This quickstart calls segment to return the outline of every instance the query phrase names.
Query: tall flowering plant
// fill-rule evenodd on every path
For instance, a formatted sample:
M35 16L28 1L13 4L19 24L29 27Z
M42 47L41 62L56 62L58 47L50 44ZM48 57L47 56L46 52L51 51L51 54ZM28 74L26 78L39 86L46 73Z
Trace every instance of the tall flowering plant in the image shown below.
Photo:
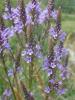
M35 0L31 0L27 5L24 4L24 0L19 0L17 7L13 8L11 5L11 4L10 0L6 0L4 13L0 15L0 59L2 67L1 67L4 71L5 74L2 77L7 85L6 86L2 96L2 100L10 100L11 98L14 100L36 100L36 91L40 91L40 95L43 99L44 100L50 100L51 94L55 94L60 95L64 94L67 90L64 86L64 82L68 77L68 72L67 68L68 60L68 51L65 47L64 49L64 42L66 37L66 33L62 30L61 25L61 9L55 10L54 5L54 0L49 0L48 5L43 11L41 7L40 9L40 4L39 2ZM14 38L16 42L13 44L13 40ZM45 77L47 78L47 82L45 81ZM8 25L6 24L8 21ZM47 45L45 48L45 44ZM47 75L45 76L44 78L44 75ZM33 88L37 87L36 88L36 89ZM11 67L8 66L10 65ZM55 26L54 24L55 22ZM45 49L46 47L46 51Z

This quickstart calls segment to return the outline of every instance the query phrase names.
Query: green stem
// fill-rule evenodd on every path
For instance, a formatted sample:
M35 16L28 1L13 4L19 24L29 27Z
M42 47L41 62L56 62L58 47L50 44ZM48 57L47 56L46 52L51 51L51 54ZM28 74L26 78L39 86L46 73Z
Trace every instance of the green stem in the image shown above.
M7 77L10 87L14 96L14 100L16 100L16 97L14 92L13 87L9 78L6 65L4 60L3 53L1 55L2 61L4 68L5 73Z
M49 96L49 95L46 94L45 100L48 100Z
M33 62L31 62L29 68L29 87L30 91L32 91L33 79Z
M18 39L21 46L24 47L21 39L18 33L16 33L16 35Z

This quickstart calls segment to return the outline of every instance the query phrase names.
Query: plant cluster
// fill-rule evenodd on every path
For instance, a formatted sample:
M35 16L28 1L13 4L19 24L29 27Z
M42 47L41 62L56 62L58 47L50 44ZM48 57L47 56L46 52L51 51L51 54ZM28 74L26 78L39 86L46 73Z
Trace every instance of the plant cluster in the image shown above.
M0 60L2 67L0 68L4 70L2 71L6 74L2 75L5 83L6 83L2 97L2 100L34 100L36 99L35 95L38 94L33 91L35 91L35 87L39 89L36 91L41 91L40 94L42 96L43 100L50 100L50 94L55 94L60 95L65 94L66 91L64 83L67 78L68 80L69 74L67 68L68 60L68 56L69 52L68 51L64 46L64 42L66 38L67 34L62 30L61 25L61 7L57 10L55 9L54 0L49 0L48 5L43 11L41 7L39 2L35 0L31 0L28 4L24 5L24 0L19 0L18 4L17 6L13 8L11 4L10 0L6 0L4 13L0 14Z

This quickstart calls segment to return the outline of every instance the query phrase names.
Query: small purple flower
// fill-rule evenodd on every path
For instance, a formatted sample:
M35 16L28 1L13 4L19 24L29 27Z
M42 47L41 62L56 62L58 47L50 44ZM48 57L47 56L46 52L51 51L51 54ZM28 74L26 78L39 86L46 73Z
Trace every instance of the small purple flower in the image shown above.
M27 6L26 5L26 10L27 18L26 25L30 24L34 25L34 24L38 23L38 18L41 12L41 8L40 7L39 2L34 3L36 2L29 2ZM34 21L32 17L34 16Z
M55 32L55 28L51 27L49 31L49 35L52 36L55 40L57 37L57 32Z
M3 95L8 97L11 96L12 93L10 89L5 89L5 92L4 90Z
M47 70L49 65L48 58L45 58L43 64L43 69L46 70Z
M32 55L33 54L33 50L30 48L26 50L26 52L28 55Z
M13 33L17 33L15 32L22 33L23 31L23 23L21 22L20 15L20 10L19 12L20 8L18 7L14 8L12 8L11 11L12 12L10 16L9 12L5 12L5 14L3 16L4 19L7 20L11 20L13 22L14 26L11 26L11 30L10 28L12 34ZM10 35L11 35L11 34L10 33Z
M62 81L58 81L58 84L61 85L62 85Z
M67 70L63 70L63 72L59 75L63 78L61 79L64 80L69 77L68 71Z
M39 45L38 44L34 45L30 44L26 44L26 46L25 50L22 51L22 56L28 64L30 62L32 61L32 55L36 58L41 58L42 56L40 49L41 49Z
M61 31L60 30L60 34L58 38L61 42L65 42L64 41L66 37L66 33Z
M30 24L34 25L33 20L32 22L32 17L31 16L27 14L26 26L30 25Z
M27 55L24 59L27 63L31 63L32 62L32 58L28 56Z
M33 50L30 48L25 49L27 50L22 51L22 56L24 56L29 55L29 56L33 55Z
M50 66L51 68L55 68L56 66L56 65L53 61Z
M62 51L63 47L61 45L57 44L56 46L55 44L54 51L54 56L56 57L54 57L56 61L61 62L61 60L63 56Z
M38 50L41 50L41 48L39 44L38 45L37 43L35 48Z
M5 13L4 12L3 19L8 20L12 20L12 18L10 14L9 13Z
M8 38L12 37L13 35L14 37L14 32L13 27L9 28L5 28L3 32L2 31L2 35L3 35Z
M69 53L68 49L64 48L62 48L62 57L66 57Z
M34 48L34 55L38 58L42 58L41 48L39 44L36 44Z
M36 5L35 10L38 16L41 12L40 3L38 2L36 2Z
M55 83L55 79L53 79L49 80L50 83L53 84Z
M30 2L26 5L26 12L27 14L31 13L33 8L35 8L35 5Z
M9 69L8 72L8 76L13 76L13 69Z
M52 69L47 69L47 72L48 76L49 76L53 74Z
M12 8L12 19L16 21L17 20L20 18L20 11L19 13L20 8L18 7L14 8Z
M8 12L9 11L8 7L5 7L5 12Z
M62 59L68 55L68 50L61 45L59 44L57 44L54 48L54 56L56 57L54 57L56 61L61 62Z
M23 67L19 66L19 68L18 66L16 70L17 72L18 73L22 73L23 71Z
M23 50L21 54L23 58L26 54L26 50Z
M26 13L28 14L32 13L32 12L34 8L35 12L39 14L41 11L40 7L38 2L35 3L37 4L30 2L29 2L26 7Z
M68 55L68 50L66 48L62 48L64 47L60 45L56 45L54 48L54 51L55 61L61 62L62 59Z
M57 63L57 68L61 71L65 70L64 69L63 65L61 63Z
M55 10L51 12L51 15L54 20L57 20L57 11Z
M44 90L45 93L49 94L51 90L49 87L46 87Z
M6 49L11 50L10 44L7 42L5 46Z
M66 93L67 91L67 89L60 89L62 90L58 90L57 93L58 95L62 95Z
M48 13L48 9L45 9L44 12L43 10L39 16L39 17L38 21L40 25L41 24L43 23L49 18Z
M0 54L2 52L2 48L0 48Z
M5 30L0 30L0 51L2 51L4 49L11 49L9 43L8 44L9 33L8 28L3 29ZM10 32L10 34L11 34L11 33Z
M14 31L18 33L22 33L23 31L23 25L21 21L18 21L18 23L16 23L14 27Z
M3 19L7 20L8 18L7 14L5 13L4 12Z
M38 58L42 58L42 53L38 51L36 51L35 56Z
M11 8L11 15L8 10L6 11L5 9L5 12L3 16L4 19L7 20L16 20L14 19L19 18L20 14L19 11L19 7L15 7L17 8Z

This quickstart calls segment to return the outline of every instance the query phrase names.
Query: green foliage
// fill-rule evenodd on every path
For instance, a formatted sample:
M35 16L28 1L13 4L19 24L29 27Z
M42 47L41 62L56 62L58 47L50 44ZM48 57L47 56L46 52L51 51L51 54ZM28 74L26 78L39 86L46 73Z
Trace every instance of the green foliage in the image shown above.
M55 5L57 9L60 5L61 7L63 12L70 13L75 13L75 0L55 0ZM49 0L41 0L41 4L47 5L48 1Z
M75 11L75 0L55 0L57 9L60 5L61 7L63 12L72 13L74 13Z

